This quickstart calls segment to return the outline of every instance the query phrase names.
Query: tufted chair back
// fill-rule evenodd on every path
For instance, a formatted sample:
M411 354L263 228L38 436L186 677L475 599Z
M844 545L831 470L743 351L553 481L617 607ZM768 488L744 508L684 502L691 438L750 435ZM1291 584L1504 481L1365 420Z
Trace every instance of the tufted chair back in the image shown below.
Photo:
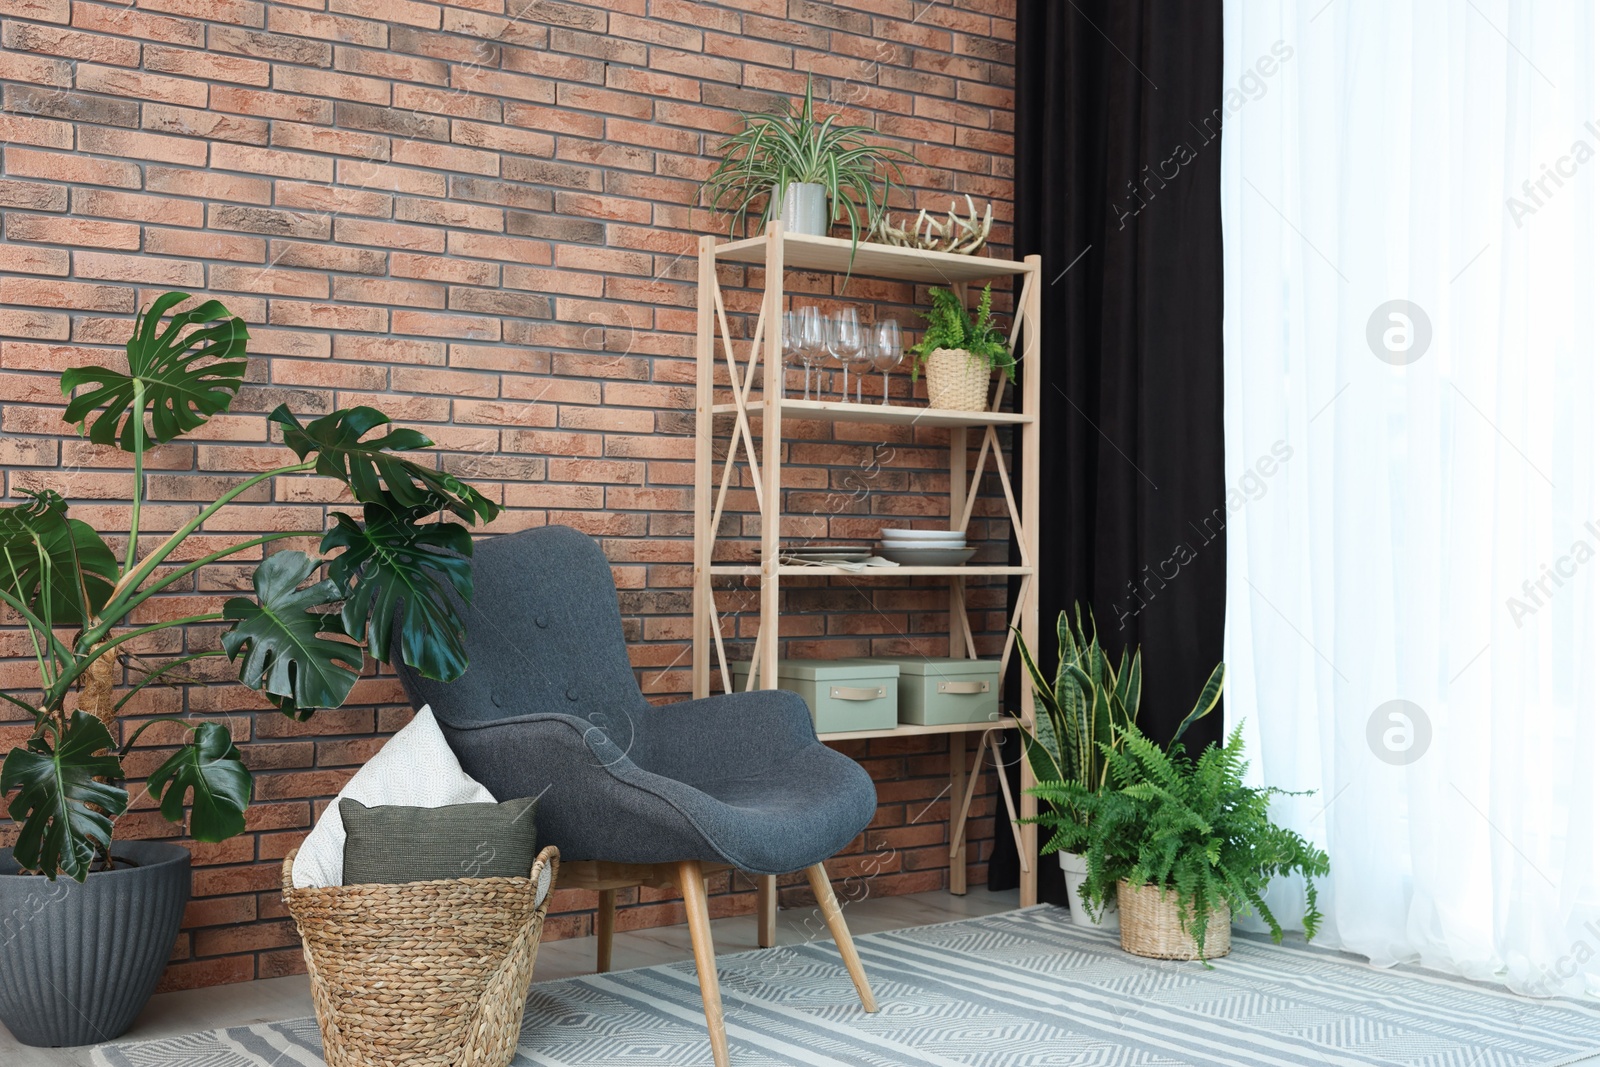
M472 560L473 596L471 605L456 604L466 625L468 669L459 680L447 684L422 677L397 659L395 667L414 702L430 704L439 721L455 727L531 714L557 714L579 718L613 736L629 730L648 705L640 693L628 659L615 586L608 561L594 540L568 526L549 526L478 540Z

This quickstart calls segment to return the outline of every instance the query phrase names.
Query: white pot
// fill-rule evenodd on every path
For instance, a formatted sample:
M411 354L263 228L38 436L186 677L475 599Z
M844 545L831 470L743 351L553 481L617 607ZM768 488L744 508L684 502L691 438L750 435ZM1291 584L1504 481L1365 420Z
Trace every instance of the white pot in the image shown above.
M828 232L827 203L825 186L817 183L791 183L787 188L777 214L786 232L808 235L825 236ZM777 188L775 184L772 195L776 199Z
M1076 925L1091 927L1114 932L1119 930L1120 924L1116 900L1108 901L1098 920L1091 916L1080 894L1080 890L1087 878L1087 863L1084 857L1063 851L1058 853L1060 865L1064 873L1072 921Z

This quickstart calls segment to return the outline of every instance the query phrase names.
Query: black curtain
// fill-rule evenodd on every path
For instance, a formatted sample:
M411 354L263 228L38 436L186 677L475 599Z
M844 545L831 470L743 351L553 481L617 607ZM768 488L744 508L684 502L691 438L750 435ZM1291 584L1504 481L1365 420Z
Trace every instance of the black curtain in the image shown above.
M1219 192L1223 95L1221 3L1192 0L1018 0L1016 253L1043 256L1041 481L1041 655L1054 663L1053 621L1076 600L1092 605L1105 646L1142 646L1144 687L1139 723L1157 741L1166 742L1222 655L1226 513L1222 413L1222 248ZM1015 851L1002 828L991 867L991 888L1016 884ZM1065 897L1051 856L1040 867L1041 900ZM1218 712L1184 738L1190 751L1222 734Z

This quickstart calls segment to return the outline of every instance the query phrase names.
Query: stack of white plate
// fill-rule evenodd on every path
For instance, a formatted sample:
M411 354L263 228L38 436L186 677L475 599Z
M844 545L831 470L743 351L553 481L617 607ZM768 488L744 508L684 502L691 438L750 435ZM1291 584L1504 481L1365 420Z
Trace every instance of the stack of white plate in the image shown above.
M976 549L967 547L964 531L951 531L884 528L880 530L880 555L895 562L909 566L956 566L964 563L975 554Z

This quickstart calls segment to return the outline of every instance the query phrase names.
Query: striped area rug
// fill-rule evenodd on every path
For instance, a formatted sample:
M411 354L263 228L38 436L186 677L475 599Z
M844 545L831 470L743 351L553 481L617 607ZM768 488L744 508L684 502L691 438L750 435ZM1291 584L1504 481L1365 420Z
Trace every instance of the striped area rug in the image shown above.
M861 937L857 942L883 1010L863 1014L833 946L823 935L802 945L721 957L719 965L734 1063L740 1067L812 1065L974 1067L1189 1065L1193 1067L1376 1067L1555 1067L1600 1055L1600 1004L1525 999L1503 990L1406 966L1380 970L1342 953L1235 933L1233 953L1208 970L1197 964L1142 960L1120 952L1114 935L1070 926L1065 909L1042 906L993 916ZM515 1066L526 1067L704 1066L711 1062L693 966L683 963L533 985ZM300 1019L99 1048L92 1054L99 1067L323 1067L315 1021Z

